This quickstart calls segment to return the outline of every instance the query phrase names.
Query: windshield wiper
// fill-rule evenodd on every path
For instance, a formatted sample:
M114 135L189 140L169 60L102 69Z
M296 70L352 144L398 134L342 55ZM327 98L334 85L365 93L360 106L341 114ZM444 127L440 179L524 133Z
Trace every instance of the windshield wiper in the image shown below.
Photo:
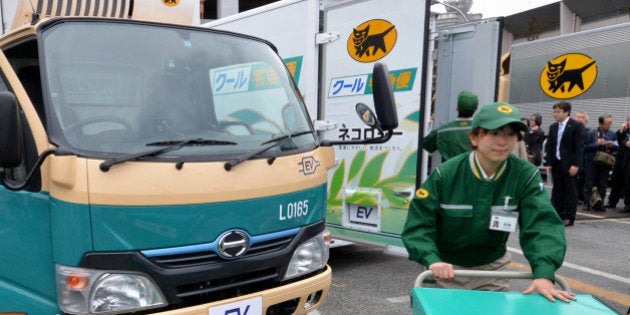
M235 166L258 155L263 153L270 149L279 145L285 140L292 139L290 138L306 134L311 134L314 132L310 131L304 131L296 132L289 134L284 134L261 143L261 145L270 144L268 145L244 154L239 157L230 160L224 164L224 169L228 171L232 169Z
M171 140L151 142L146 144L146 146L171 146L176 145L174 146L183 145L234 145L238 143L232 141L218 140L211 139L193 138L195 139L183 140Z
M114 165L129 161L137 160L141 158L160 155L169 151L175 150L187 145L236 145L236 142L209 139L193 138L194 139L180 140L172 140L152 142L146 144L146 146L164 146L164 147L142 152L130 154L108 159L102 162L99 166L101 171L106 172Z

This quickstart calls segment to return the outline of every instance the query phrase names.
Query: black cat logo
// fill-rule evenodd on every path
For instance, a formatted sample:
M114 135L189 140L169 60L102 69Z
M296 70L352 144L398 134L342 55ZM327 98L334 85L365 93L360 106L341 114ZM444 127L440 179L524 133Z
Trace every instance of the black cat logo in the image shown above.
M378 19L365 22L354 28L351 35L349 36L347 45L349 55L354 59L361 62L372 62L380 59L387 55L393 48L396 42L397 36L396 27L388 21Z
M576 54L572 53L559 56L547 62L546 66L543 70L540 77L540 82L542 90L549 96L554 98L565 99L571 98L579 95L587 91L594 84L597 74L597 66L595 61L588 56L581 54Z

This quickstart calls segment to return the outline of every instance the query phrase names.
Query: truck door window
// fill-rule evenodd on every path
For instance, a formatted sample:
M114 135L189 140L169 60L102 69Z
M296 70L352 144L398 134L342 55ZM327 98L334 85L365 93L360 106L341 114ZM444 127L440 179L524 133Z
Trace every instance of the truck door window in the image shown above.
M38 65L31 65L20 68L17 73L18 78L21 82L32 103L42 122L45 126L46 121L44 118L44 105L40 74L40 70Z
M22 150L23 162L17 167L5 169L5 175L8 179L20 182L24 181L28 172L33 168L38 156L38 154L32 132L29 125L24 112L20 105L20 126L22 130L22 142L23 140ZM41 179L39 170L38 169L33 179L29 185L25 189L29 191L39 191L41 188ZM9 88L4 76L3 74L0 78L0 91L12 91Z
M31 101L43 125L46 126L46 118L45 113L39 62L39 56L36 38L31 38L7 47L3 51L9 61Z
M1 81L0 79L0 91L9 91L9 90L6 83L5 82L5 81L3 76Z

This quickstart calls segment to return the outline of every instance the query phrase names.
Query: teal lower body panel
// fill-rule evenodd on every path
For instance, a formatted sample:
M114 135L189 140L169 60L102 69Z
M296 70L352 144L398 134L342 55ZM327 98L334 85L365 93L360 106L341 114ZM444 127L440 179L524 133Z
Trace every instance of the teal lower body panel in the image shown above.
M0 186L0 241L0 295L0 312L21 312L27 310L29 314L57 314L56 296L51 224L51 209L50 198L47 192L10 191ZM65 221L64 227L69 227L77 223L73 221ZM50 305L54 305L54 311L50 311ZM79 236L75 235L72 241L76 241ZM44 313L43 309L49 310Z
M6 282L0 280L0 312L10 312L32 314L60 314L56 300L51 300L50 297L44 297L19 286Z

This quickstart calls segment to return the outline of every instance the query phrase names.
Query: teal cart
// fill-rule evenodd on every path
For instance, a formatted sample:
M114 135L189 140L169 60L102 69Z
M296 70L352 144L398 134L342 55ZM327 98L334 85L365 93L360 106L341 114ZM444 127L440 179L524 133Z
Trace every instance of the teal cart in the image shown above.
M434 315L438 314L445 315L455 314L478 315L498 314L517 315L533 315L537 314L554 315L616 315L617 313L589 294L576 294L577 300L566 303L561 301L551 302L539 294L526 295L520 292L499 292L430 288L422 287L424 280L433 275L431 271L425 271L416 278L415 285L411 292L411 307L414 315ZM454 277L499 278L522 279L532 279L532 274L528 272L496 271L471 271L457 270ZM556 277L556 282L564 291L571 291L570 287L562 277Z

